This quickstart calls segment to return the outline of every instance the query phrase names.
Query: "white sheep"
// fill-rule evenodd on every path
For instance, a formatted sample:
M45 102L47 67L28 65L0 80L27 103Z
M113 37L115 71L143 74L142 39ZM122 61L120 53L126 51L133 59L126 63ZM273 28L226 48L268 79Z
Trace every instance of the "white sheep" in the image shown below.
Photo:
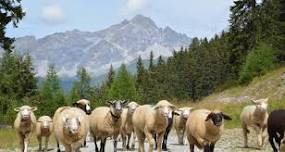
M37 110L37 107L32 107L25 105L24 106L15 108L14 110L18 112L17 116L14 122L14 127L20 140L20 148L22 152L27 152L28 150L29 139L31 135L35 128L36 124L36 118L33 112Z
M250 100L255 104L244 107L242 112L240 116L242 127L244 138L244 146L247 147L248 147L248 139L247 135L249 132L249 127L251 127L256 131L257 135L257 139L259 148L262 148L264 144L264 142L266 135L267 121L268 117L267 106L268 98L264 99L254 100Z
M54 115L53 120L53 128L57 143L58 151L60 151L59 147L59 143L61 143L64 145L65 149L66 152L77 152L82 144L83 144L84 140L86 137L89 130L89 122L87 116L84 111L78 108L74 107L70 107L66 106L67 107L61 107L57 109Z
M186 122L190 113L193 108L191 107L184 107L182 108L177 109L179 110L174 111L180 115L174 115L174 127L176 131L178 139L178 144L183 145L184 143L184 136L185 132Z
M89 117L90 125L90 132L93 137L95 146L95 151L98 152L99 150L96 142L100 140L101 142L100 147L100 151L103 152L105 151L105 146L107 137L112 137L114 141L114 151L117 151L117 138L120 132L121 124L122 120L121 119L121 115L123 108L127 102L125 101L109 101L108 103L110 107L98 107L94 109Z
M204 151L214 151L214 148L216 143L220 138L223 132L224 128L224 119L226 120L230 120L232 119L228 116L219 111L215 110L216 111L212 111L205 109L199 109L201 110L196 110L190 113L190 114L186 123L186 135L189 143L190 149L191 152L194 152L194 146L196 146L200 149L204 148Z
M134 129L132 121L132 117L134 112L139 105L135 102L130 102L127 106L127 108L123 109L122 116L121 114L122 120L121 130L121 134L123 146L123 150L130 149L129 145L131 137L132 136L133 136L133 140L131 146L132 149L134 149L135 145L135 141L136 137L134 131ZM127 144L126 142L127 139Z
M48 146L49 138L53 130L52 119L48 116L42 116L38 118L36 125L36 133L37 139L39 143L39 151L41 151L42 149L42 137L45 137L45 148L44 150L47 151L48 150Z
M146 137L149 143L149 151L152 152L154 148L155 142L155 140L153 136L155 133L157 136L157 152L161 152L161 147L163 136L168 125L168 117L176 107L172 104L165 100L161 100L153 107L149 105L147 105L139 106L135 111L132 119L134 127L135 132L138 138L139 144L139 152L144 152L144 141Z

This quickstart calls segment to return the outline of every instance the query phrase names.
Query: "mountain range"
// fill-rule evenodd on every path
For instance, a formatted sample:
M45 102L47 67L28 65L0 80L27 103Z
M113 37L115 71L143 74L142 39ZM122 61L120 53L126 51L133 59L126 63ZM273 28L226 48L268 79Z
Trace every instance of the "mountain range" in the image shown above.
M49 64L54 64L60 77L75 77L78 66L84 66L94 77L99 76L107 72L111 63L116 68L120 66L123 63L127 64L132 63L137 59L139 55L144 59L149 58L150 51L154 51L154 57L156 58L160 55L167 57L172 55L172 51L183 46L188 46L191 42L191 38L184 34L179 33L168 27L162 28L157 26L153 20L147 17L141 15L137 15L129 20L124 20L118 24L113 25L105 29L94 32L87 32L75 30L52 34L41 38L37 38L33 36L27 36L16 38L15 44L15 48L19 53L29 52L33 59L37 75L41 77L45 75Z

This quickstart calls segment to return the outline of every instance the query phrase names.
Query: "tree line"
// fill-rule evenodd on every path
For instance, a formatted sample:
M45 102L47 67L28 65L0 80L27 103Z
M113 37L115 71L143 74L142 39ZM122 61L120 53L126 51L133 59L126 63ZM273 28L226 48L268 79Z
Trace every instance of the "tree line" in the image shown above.
M155 102L162 99L182 101L189 101L196 102L215 91L224 89L239 84L245 85L251 81L254 77L262 75L271 70L284 64L285 58L285 0L264 0L258 4L256 0L240 0L234 2L230 9L229 29L217 34L210 39L206 38L193 38L190 45L173 51L173 56L167 58L160 56L156 61L151 51L148 61L148 66L144 65L143 59L140 56L137 61L137 73L133 75L127 70L126 65L122 64L118 71L115 71L112 64L105 79L100 86L96 86L91 83L92 77L84 67L78 67L76 78L69 93L64 93L54 65L50 65L43 82L39 85L33 66L33 62L31 57L28 53L24 54L20 54L13 50L12 43L14 38L9 38L5 36L5 28L8 23L13 23L16 28L19 20L23 19L24 14L18 1L0 1L0 8L4 10L8 7L7 12L0 12L1 21L0 34L0 43L4 51L0 59L0 123L9 123L13 121L14 112L12 107L25 104L33 105L37 105L39 109L36 114L52 116L54 111L60 106L65 105L71 105L71 103L83 98L92 101L93 106L104 105L105 101L117 99L128 100L134 100L142 104Z

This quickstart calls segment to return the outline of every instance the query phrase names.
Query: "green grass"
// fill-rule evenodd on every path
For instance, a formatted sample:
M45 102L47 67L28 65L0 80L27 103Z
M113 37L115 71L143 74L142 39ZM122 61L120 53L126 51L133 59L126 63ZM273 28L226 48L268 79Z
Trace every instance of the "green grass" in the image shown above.
M0 129L0 149L12 149L19 148L19 138L18 138L14 129ZM38 143L36 138L35 133L33 133L30 139L30 142L29 147L38 147ZM49 145L51 145L48 147L55 145L55 140L52 134L50 137L50 141Z

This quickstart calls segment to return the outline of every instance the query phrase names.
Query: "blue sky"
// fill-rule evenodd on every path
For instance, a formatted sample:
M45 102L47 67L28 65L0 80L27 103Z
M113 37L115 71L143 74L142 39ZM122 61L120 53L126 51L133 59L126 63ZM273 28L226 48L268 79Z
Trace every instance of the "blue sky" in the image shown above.
M169 26L179 32L184 33L191 37L211 37L216 33L220 32L228 27L229 11L229 7L232 5L233 1L229 0L22 0L22 5L26 12L25 18L20 22L19 27L15 29L10 27L6 30L9 36L18 37L28 35L33 35L39 38L49 34L76 29L84 31L95 31L109 27L109 26L120 22L125 19L129 19L138 14L140 14L152 18L158 26L162 27Z

